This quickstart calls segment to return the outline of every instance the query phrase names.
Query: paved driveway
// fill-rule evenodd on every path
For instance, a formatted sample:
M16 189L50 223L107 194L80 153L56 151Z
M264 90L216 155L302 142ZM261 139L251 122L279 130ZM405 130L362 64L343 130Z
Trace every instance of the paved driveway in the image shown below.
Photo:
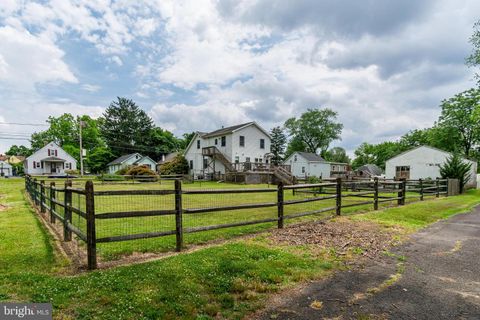
M480 319L480 206L471 213L458 215L447 220L436 223L413 236L411 241L394 249L395 256L385 257L358 270L339 272L331 278L309 284L299 292L288 293L257 317L261 319L443 319Z

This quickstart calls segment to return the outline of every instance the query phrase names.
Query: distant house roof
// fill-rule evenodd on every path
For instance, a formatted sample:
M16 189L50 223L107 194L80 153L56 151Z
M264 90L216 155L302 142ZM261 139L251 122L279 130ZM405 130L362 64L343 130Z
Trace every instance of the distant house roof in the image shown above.
M247 123L241 124L227 127L216 130L203 135L203 137L207 138L210 137L222 135L230 133L238 129L251 124L254 122L249 122Z
M140 162L145 159L149 160L150 162L155 164L156 162L148 156L141 156L138 160L134 162L134 164L138 164Z
M359 172L366 173L371 176L378 176L382 174L383 172L381 168L374 164L366 164L356 169L356 172Z
M443 153L447 155L452 155L452 153L447 151L436 148L431 146L425 145L420 145L422 146L418 146L403 152L385 161L387 162L392 160L403 155L418 149L423 148L429 149L435 151ZM473 163L476 162L463 156L461 158L463 159L471 162Z
M144 157L139 154L140 153L133 153L131 154L123 155L118 158L107 164L107 166L119 164L121 164L129 159L134 156L138 155L140 159Z
M169 162L173 160L179 153L180 152L174 152L167 154L164 158L164 159L157 162L157 164L161 164Z
M7 155L0 154L0 161L7 161L8 157Z
M302 152L296 152L308 161L325 162L325 160L320 156L314 153Z

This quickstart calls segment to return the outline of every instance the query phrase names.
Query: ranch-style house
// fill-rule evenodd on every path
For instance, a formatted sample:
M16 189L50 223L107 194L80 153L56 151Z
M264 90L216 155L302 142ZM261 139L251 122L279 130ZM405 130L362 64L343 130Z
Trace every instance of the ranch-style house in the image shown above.
M65 171L77 169L77 163L75 159L58 145L54 142L50 142L45 146L37 151L33 154L25 159L24 164L24 170L25 174L34 175L55 175L62 176L66 174Z

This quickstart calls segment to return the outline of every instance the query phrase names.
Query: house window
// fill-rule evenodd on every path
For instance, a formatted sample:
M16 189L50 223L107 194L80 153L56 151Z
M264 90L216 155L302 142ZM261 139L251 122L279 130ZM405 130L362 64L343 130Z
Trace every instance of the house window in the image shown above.
M244 147L245 145L245 136L240 136L239 139L239 145L240 147Z
M410 166L397 166L396 169L396 178L404 178L409 179L410 177Z
M218 145L218 139L215 139L215 143L214 141L215 145Z
M208 159L203 159L203 167L204 169L208 168Z
M305 167L302 167L302 173L305 173Z
M260 149L265 149L265 139L260 139Z
M41 167L43 170L44 166L44 162L41 162Z
M222 137L221 138L221 146L224 147L226 146L226 137L224 136Z
M250 157L246 157L245 160L245 162L250 162Z
M297 156L295 154L294 159L295 163L297 160Z
M235 156L235 163L239 163L239 156Z
M200 144L201 144L200 140L197 140L197 149L200 149Z
M258 158L255 158L254 161L256 163L258 163Z
M189 168L192 169L193 169L193 160L190 160L189 164Z

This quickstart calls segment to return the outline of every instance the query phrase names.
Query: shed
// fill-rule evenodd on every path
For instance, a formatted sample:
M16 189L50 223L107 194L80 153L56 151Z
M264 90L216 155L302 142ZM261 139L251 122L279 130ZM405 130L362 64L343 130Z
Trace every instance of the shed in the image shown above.
M1 177L5 177L12 176L13 172L12 166L8 163L4 161L0 161L0 175Z

